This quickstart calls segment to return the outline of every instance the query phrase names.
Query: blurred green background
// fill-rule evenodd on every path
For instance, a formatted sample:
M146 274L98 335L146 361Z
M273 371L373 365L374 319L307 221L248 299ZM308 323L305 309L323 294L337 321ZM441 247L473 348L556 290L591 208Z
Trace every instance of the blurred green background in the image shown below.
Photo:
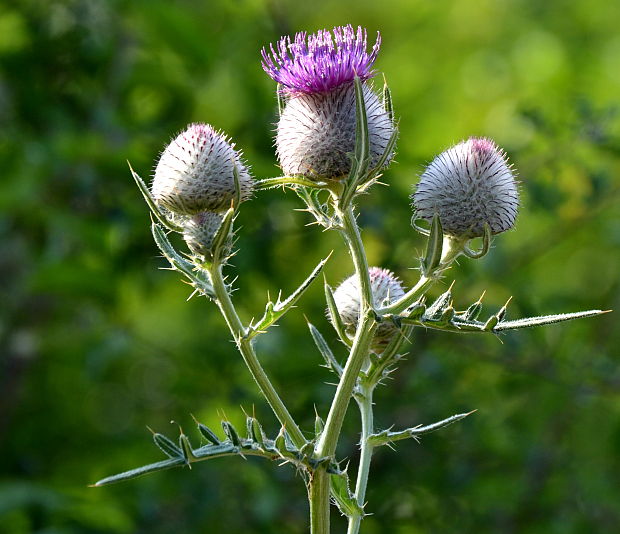
M284 34L350 23L383 32L383 48L377 64L390 83L402 130L397 161L359 207L370 263L392 268L410 285L423 241L410 227L409 193L425 163L445 147L470 135L489 135L507 150L522 179L523 204L517 229L496 239L492 253L479 262L461 261L435 293L456 278L456 307L465 307L485 289L490 311L514 294L508 317L595 308L619 308L620 236L620 3L607 0L553 1L323 1L19 0L0 3L0 533L307 533L305 487L293 469L255 460L221 459L100 489L86 488L99 478L162 458L145 425L175 436L172 418L193 431L190 413L217 429L221 413L238 424L252 407L272 435L278 426L250 379L214 306L202 298L185 302L190 291L177 274L165 270L150 236L148 211L128 172L126 159L146 178L164 144L190 121L206 121L226 130L244 151L258 178L278 175L271 142L275 118L274 83L261 71L259 49ZM469 419L422 440L379 451L372 469L364 533L616 533L620 524L620 336L615 312L595 319L489 338L417 332L412 353L388 386L377 392L376 425L401 427L430 422L460 411L478 409ZM290 291L319 258L336 249L326 273L333 286L352 272L340 238L312 227L293 195L276 190L261 193L242 210L235 299L245 319L260 314L268 292ZM299 422L310 431L316 410L325 417L334 388L307 333L302 311L335 343L325 319L321 284L315 285L296 310L259 342L260 355ZM357 414L352 405L339 454L356 462ZM342 532L344 523L334 510L334 532Z

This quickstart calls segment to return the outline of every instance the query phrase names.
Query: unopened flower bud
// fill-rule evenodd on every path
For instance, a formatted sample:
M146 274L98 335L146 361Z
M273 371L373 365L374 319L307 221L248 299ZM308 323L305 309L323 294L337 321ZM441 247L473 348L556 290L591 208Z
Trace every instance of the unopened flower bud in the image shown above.
M196 123L189 125L187 129L178 135L164 150L157 164L151 188L152 195L158 204L177 214L192 215L206 211L222 211L230 207L235 195L234 166L238 172L241 200L246 200L251 196L253 182L246 166L242 161L240 153L225 135L215 130L209 125Z
M359 279L357 275L353 275L340 284L334 293L334 299L341 318L346 327L349 334L353 335L357 327L361 308ZM377 267L370 267L369 275L374 308L378 308L392 303L404 296L405 292L400 281L391 271ZM384 320L377 329L372 344L372 349L378 352L383 349L397 332L396 325Z
M445 234L461 238L470 238L484 236L484 224L488 224L493 234L504 232L514 226L519 204L518 189L512 166L508 163L506 154L491 140L484 138L470 138L443 152L434 159L423 173L412 197L414 207L418 217L431 221L435 213L438 213Z
M296 34L294 40L284 36L277 45L277 50L271 45L271 55L263 48L263 69L275 80L280 83L282 92L287 101L278 123L276 139L277 155L283 171L286 175L303 175L311 179L340 179L349 173L351 166L350 154L355 150L356 114L355 90L353 82L356 76L364 82L375 74L372 68L380 47L380 34L371 53L367 53L367 32L358 26L357 32L350 26L334 28L333 33L323 30L309 36L304 33ZM386 148L394 129L391 118L372 89L364 83L363 94L367 116L371 166L377 163Z
M184 225L183 237L191 251L195 254L211 259L212 255L212 247L215 236L221 225L223 218L222 213L210 212L201 212L188 218Z

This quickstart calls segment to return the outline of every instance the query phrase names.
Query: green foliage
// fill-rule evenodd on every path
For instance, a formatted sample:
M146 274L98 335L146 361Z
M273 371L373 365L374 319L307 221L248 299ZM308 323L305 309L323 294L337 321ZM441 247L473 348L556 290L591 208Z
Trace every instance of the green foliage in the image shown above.
M0 7L0 241L0 473L0 533L181 532L306 532L305 491L294 469L274 469L262 460L216 461L157 474L106 489L86 486L110 473L161 458L144 425L164 430L171 418L189 425L191 412L212 429L219 423L218 410L239 430L246 420L238 406L254 407L269 437L279 431L228 338L226 326L207 298L184 299L192 293L159 257L149 231L149 215L125 162L146 178L165 142L191 121L208 121L233 136L260 178L278 175L270 139L278 110L272 82L261 72L258 50L284 33L351 22L383 33L384 46L376 67L386 73L399 127L397 162L361 202L359 218L371 263L395 269L410 286L416 278L405 271L423 251L424 241L410 228L408 198L419 169L444 147L470 135L489 135L506 149L519 172L524 200L516 231L497 237L484 260L462 262L445 276L456 278L460 303L473 302L486 287L485 308L496 310L514 293L508 318L593 308L619 308L620 224L618 217L620 157L620 44L616 35L620 8L608 0L475 2L471 1L305 4L295 2L39 1L5 1ZM620 381L614 313L600 318L501 335L460 336L414 329L415 357L400 362L387 387L377 390L376 423L401 428L478 408L465 425L454 425L435 435L398 443L398 458L385 447L376 452L368 500L378 504L364 521L365 533L415 534L421 532L614 533L620 520ZM237 303L248 321L279 288L290 295L321 258L336 250L324 272L332 287L351 273L351 263L337 236L304 225L311 220L293 194L274 189L260 192L239 211L239 252L231 261L239 273ZM326 414L333 377L324 367L314 342L323 339L335 363L345 354L325 316L323 289L314 283L304 294L304 312L325 338L311 336L304 315L294 310L256 342L294 414ZM341 456L355 455L356 442L342 442ZM299 422L310 436L315 417Z

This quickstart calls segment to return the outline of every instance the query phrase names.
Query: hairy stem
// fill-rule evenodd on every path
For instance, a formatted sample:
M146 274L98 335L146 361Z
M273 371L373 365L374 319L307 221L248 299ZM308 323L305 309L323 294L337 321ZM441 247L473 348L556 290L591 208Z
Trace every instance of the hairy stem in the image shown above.
M356 273L360 282L360 295L361 299L360 318L373 306L373 300L369 274L369 266L358 226L351 206L347 207L344 211L340 211L335 201L336 212L342 222L342 228L341 232L347 244L352 257Z
M222 265L218 263L213 263L210 269L211 278L218 306L227 323L243 359L251 374L279 421L284 426L296 447L302 447L307 441L275 389L260 363L250 340L245 338L246 330L241 321L232 302L222 275Z
M308 488L308 495L310 506L311 534L329 534L330 530L330 476L322 465L312 472Z
M372 398L373 394L374 386L367 384L362 384L359 394L356 398L360 411L362 426L360 442L361 453L357 476L355 491L355 498L360 508L363 509L365 502L365 497L374 446L367 438L373 433L373 402ZM360 514L349 517L347 534L358 534L363 515Z
M363 364L368 355L370 344L377 326L372 309L363 318L359 326L346 364L329 411L325 426L315 450L318 457L332 457L335 453L345 415Z

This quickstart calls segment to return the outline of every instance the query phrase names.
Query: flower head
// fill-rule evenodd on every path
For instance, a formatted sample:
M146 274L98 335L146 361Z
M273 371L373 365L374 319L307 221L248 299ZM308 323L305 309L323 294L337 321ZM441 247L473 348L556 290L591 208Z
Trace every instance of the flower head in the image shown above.
M251 194L253 182L246 165L241 161L241 154L224 134L216 131L211 125L196 123L191 124L168 145L161 155L156 167L151 189L154 199L162 206L177 214L192 215L205 211L222 211L229 208L235 194L234 168L237 168L242 200L247 200Z
M342 282L334 292L334 298L339 314L349 333L353 334L358 324L361 306L360 301L360 289L358 276L354 274ZM394 302L404 296L405 292L400 281L391 271L378 267L372 267L368 269L374 307L381 307ZM384 348L397 331L396 325L384 320L377 329L372 344L372 349L379 352Z
M436 212L439 216L444 233L457 237L468 238L479 237L484 234L484 224L488 223L493 234L504 232L514 226L519 203L517 184L512 167L507 160L506 154L490 139L473 137L443 152L434 159L423 173L412 197L417 216L430 221Z
M292 41L289 36L281 38L275 47L270 45L271 56L265 47L262 51L263 68L269 76L283 86L283 91L291 95L321 93L328 92L348 82L353 81L356 75L362 80L367 80L375 74L372 67L379 51L381 40L379 31L371 53L367 53L367 31L359 26L356 32L351 25L334 27L332 32L324 29L308 36L305 32L297 33Z

